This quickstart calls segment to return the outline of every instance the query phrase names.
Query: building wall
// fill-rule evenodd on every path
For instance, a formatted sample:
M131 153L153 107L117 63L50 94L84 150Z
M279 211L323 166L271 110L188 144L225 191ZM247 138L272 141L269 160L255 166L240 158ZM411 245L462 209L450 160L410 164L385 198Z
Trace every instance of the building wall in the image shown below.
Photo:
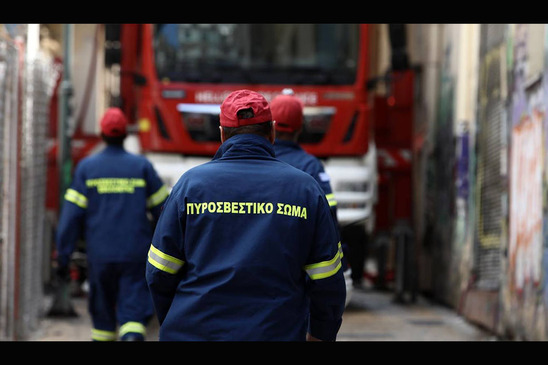
M39 52L38 46L39 34L37 25L25 25L7 28L10 32L2 34L3 25L0 25L0 228L0 340L26 339L37 326L42 310L43 290L43 269L44 258L49 256L45 214L46 161L45 154L50 101L52 93L55 73L49 59Z
M423 36L422 43L432 46L434 37L439 39L439 62L432 62L425 53L416 60L422 67L423 84L419 90L417 109L426 110L434 109L436 113L424 113L426 121L417 122L424 127L418 134L426 137L424 159L426 167L423 172L415 175L416 185L424 187L424 201L414 208L418 218L420 275L422 279L420 289L456 309L466 318L490 329L505 338L533 340L547 339L546 305L548 296L545 280L548 264L548 225L547 192L548 180L547 137L547 103L548 83L546 79L548 39L545 25L539 24L447 24L436 28L440 32L435 36L424 29L433 25L418 25L415 33ZM438 78L425 76L436 71ZM435 216L429 212L435 206Z
M546 212L545 188L547 180L546 175L546 102L545 98L547 83L542 77L544 69L545 26L537 24L520 24L508 26L508 50L512 58L508 58L511 83L508 88L508 110L507 127L509 144L508 159L509 208L508 213L508 247L503 259L504 269L501 278L502 286L501 327L505 334L519 338L532 339L546 339L546 329L544 291L544 277L543 258L546 241L543 237Z

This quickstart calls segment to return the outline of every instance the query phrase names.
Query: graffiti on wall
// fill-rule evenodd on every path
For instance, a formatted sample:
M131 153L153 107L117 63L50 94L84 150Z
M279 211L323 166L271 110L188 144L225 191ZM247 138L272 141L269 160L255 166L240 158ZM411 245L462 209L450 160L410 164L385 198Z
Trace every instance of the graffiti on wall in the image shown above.
M519 123L513 126L511 138L511 151L510 198L509 265L512 278L511 287L518 291L522 290L528 281L538 286L541 276L541 263L539 259L542 254L542 232L543 216L542 183L543 155L538 152L543 150L542 131L542 125L544 118L544 112L536 107L531 114L524 114L520 119Z
M470 136L466 123L460 123L458 133L456 137L455 178L456 193L454 239L458 246L465 245L467 231L468 227L467 223L468 219L467 215L468 209L468 203L470 188L469 184Z
M523 23L515 26L514 39L513 69L514 83L512 94L510 167L510 180L509 241L508 258L511 290L521 292L528 283L538 286L542 278L543 230L544 213L543 192L543 184L545 167L544 144L544 133L546 117L543 88L531 82L528 72L528 43L529 27Z

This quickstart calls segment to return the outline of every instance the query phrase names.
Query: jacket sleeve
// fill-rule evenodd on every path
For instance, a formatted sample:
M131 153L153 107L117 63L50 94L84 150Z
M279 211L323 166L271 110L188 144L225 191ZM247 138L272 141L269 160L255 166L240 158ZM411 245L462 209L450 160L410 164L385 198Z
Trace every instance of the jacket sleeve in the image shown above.
M65 192L62 208L56 234L57 260L60 267L66 267L69 263L70 257L74 250L78 239L83 235L85 216L88 204L86 193L86 189L85 182L81 166L77 166L73 181L70 187Z
M342 260L343 254L335 221L332 219L328 203L324 196L320 196L318 213L315 226L314 243L305 270L309 278L310 312L309 331L312 336L325 341L335 341L339 329L342 322L342 316L345 307L346 289L342 266Z
M158 221L149 251L146 270L146 278L158 318L161 325L165 318L170 307L183 271L185 260L182 249L184 235L182 221L180 217L178 205L172 193L166 201L162 212Z
M314 157L306 167L312 177L314 177L324 192L326 198L328 202L333 217L338 226L337 211L337 201L331 186L330 177L325 170L323 165L321 161Z
M160 215L163 205L169 194L169 191L167 187L163 182L152 165L148 160L146 166L146 171L145 171L147 183L147 208L151 213L153 215L154 221L157 221Z

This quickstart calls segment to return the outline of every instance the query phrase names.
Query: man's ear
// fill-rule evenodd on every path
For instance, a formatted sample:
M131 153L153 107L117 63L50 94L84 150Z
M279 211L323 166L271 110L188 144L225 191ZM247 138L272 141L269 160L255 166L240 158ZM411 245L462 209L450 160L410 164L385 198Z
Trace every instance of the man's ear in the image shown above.
M269 140L272 143L270 144L274 144L275 142L276 137L275 124L277 122L273 121L272 120L272 125L271 132Z
M220 134L221 143L224 143L225 140L224 133L222 126L219 126Z

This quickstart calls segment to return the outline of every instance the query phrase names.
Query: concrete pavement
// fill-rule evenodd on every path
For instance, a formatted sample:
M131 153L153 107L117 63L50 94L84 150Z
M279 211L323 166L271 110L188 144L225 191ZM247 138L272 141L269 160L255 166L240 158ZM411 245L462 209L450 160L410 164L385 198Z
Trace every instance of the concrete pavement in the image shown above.
M392 292L369 290L354 290L351 301L345 311L343 318L343 323L339 332L338 341L496 341L495 336L468 322L451 309L431 302L420 296L414 304L398 304L393 301L394 296Z
M419 296L416 303L406 305L393 303L393 293L377 291L369 289L353 291L352 298L344 314L343 321L338 337L338 341L496 341L495 336L466 321L452 310L429 301ZM87 299L83 297L73 298L73 305L79 316L74 318L43 318L39 328L29 340L34 341L90 341L91 327L91 321L87 311ZM158 323L154 320L149 326L147 333L147 341L158 341ZM47 298L46 309L51 302L51 298Z

